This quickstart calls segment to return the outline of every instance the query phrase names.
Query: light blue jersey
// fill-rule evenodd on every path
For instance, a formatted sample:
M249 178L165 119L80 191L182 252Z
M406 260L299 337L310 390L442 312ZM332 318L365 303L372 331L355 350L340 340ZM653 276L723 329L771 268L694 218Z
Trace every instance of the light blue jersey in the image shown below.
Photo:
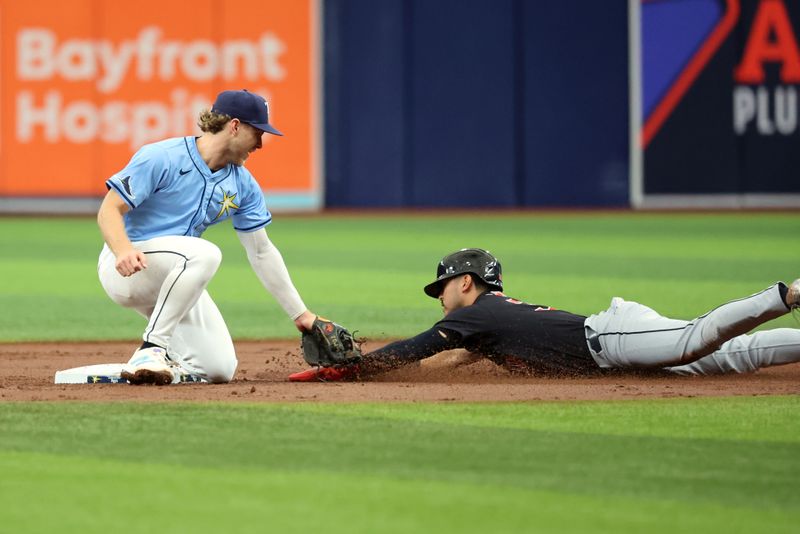
M236 230L246 232L258 230L269 224L272 218L266 206L263 193L252 175L245 167L229 164L213 174L199 154L195 138L190 136L165 140L143 146L132 158L124 169L106 181L107 187L114 189L131 208L124 216L125 226L129 239L135 242L163 236L199 236L210 226L230 218Z

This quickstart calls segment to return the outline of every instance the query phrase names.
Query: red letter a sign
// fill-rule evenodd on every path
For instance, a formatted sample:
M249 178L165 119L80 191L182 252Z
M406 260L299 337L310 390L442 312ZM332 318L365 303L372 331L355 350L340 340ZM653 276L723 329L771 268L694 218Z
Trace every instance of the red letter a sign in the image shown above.
M745 49L741 64L735 70L735 81L745 84L761 84L766 80L763 66L765 62L781 63L780 77L783 84L800 83L800 51L783 0L762 0L758 8Z

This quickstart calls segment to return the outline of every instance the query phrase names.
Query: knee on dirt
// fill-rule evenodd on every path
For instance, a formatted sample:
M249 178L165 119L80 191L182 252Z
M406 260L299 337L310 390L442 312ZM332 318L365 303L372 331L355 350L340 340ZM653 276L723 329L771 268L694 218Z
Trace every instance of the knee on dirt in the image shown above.
M231 381L235 374L238 362L235 358L232 358L227 360L219 362L216 362L205 369L204 378L212 383L227 383Z

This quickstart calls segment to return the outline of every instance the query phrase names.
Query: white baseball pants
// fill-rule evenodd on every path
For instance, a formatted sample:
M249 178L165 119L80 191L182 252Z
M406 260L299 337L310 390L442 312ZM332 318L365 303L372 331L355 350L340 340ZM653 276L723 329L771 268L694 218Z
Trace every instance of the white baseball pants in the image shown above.
M726 303L691 321L677 320L663 317L649 307L615 297L606 311L590 316L585 322L587 338L592 355L599 366L605 368L662 367L679 374L711 375L731 372L744 373L764 367L800 361L800 330L783 328L746 334L755 327L789 312L776 284L756 294Z
M106 245L99 256L98 273L102 286L113 301L125 307L132 308L149 321L142 336L143 340L166 348L170 358L181 365L187 372L197 375L211 382L229 382L236 371L237 361L231 336L220 312L205 288L221 264L222 254L217 246L201 238L181 236L167 236L133 243L135 247L146 255L147 268L129 277L124 277L116 271L114 255Z

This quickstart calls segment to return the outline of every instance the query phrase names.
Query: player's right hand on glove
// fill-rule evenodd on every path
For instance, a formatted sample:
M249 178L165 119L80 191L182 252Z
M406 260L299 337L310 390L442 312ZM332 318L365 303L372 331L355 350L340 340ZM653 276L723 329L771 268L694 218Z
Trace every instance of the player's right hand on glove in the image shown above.
M304 360L310 365L314 366L329 367L352 364L360 361L362 355L359 347L353 336L345 327L321 317L316 317L310 331L305 331L302 335L301 344Z

